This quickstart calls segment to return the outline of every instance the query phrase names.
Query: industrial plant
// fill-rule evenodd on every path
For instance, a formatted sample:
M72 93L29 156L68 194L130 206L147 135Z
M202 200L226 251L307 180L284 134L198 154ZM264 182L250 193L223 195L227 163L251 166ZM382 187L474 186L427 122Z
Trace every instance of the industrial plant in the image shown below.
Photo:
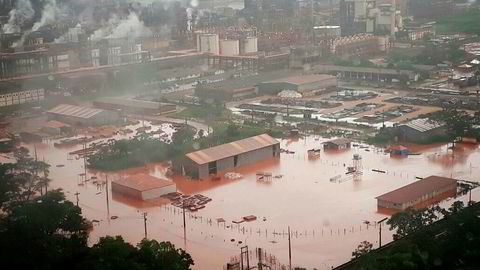
M96 267L100 269L114 268L169 269L283 270L304 269L402 269L409 265L416 269L475 269L478 263L472 259L477 243L480 160L480 5L475 1L415 0L0 0L0 240L0 246L6 245L4 259L22 269L54 269ZM17 259L30 245L32 260Z

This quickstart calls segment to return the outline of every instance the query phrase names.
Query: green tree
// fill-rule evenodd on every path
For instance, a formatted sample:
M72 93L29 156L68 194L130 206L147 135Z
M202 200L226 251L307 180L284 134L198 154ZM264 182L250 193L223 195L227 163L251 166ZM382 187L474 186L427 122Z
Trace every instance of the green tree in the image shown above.
M394 240L399 239L404 237L435 222L439 217L441 213L440 208L435 207L430 209L408 209L404 211L396 213L388 220L387 219L387 224L390 225L390 230L396 230L396 232L393 236Z
M3 217L0 224L0 258L7 265L14 265L19 269L65 269L70 267L72 262L78 261L87 251L87 244L88 226L81 214L81 210L72 203L66 200L62 192L56 190L30 201L24 202L11 207L7 216Z
M370 252L373 248L373 244L367 241L362 241L355 250L356 251L352 252L352 257L357 258L366 254Z
M441 124L445 124L446 132L450 142L452 142L452 147L455 147L455 142L458 138L462 138L465 136L473 134L472 127L474 121L474 117L465 111L457 110L454 106L450 105L446 105L443 110L434 115L432 120Z
M169 242L158 242L154 240L150 240L144 239L138 245L139 254L139 258L145 265L147 269L166 270L188 270L194 263L194 262L190 255L182 249L176 249L174 245Z

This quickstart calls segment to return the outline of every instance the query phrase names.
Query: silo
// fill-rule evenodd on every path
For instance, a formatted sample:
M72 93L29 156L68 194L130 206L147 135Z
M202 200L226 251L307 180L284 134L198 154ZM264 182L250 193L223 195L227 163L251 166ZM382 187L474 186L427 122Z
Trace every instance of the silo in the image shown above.
M258 52L257 41L257 37L248 37L243 40L243 53L245 54L254 53Z
M199 36L197 36L197 50L200 52L210 53L215 54L219 54L219 38L217 34L199 34Z
M221 40L219 44L220 44L220 53L221 55L230 56L239 55L239 40Z

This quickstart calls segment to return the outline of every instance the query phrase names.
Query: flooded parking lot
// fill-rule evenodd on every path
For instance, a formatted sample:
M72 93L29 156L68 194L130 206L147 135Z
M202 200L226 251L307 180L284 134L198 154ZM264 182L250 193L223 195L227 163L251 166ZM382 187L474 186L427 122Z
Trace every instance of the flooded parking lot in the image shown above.
M191 253L196 263L195 269L219 269L234 256L240 253L240 246L247 245L251 248L261 247L278 258L284 264L288 264L288 246L287 227L291 226L292 234L293 265L327 270L349 259L353 250L361 241L366 240L378 245L378 227L371 225L386 216L377 212L375 197L415 181L417 177L438 175L473 181L480 172L480 151L477 145L460 144L454 152L442 144L425 146L409 145L411 152L422 154L393 159L380 148L360 144L350 149L339 151L320 151L320 156L310 160L306 150L322 147L323 138L308 137L304 139L281 139L281 148L289 151L278 160L270 160L234 170L243 176L238 180L227 179L194 181L181 176L166 177L169 163L147 165L142 167L108 173L88 170L86 183L83 175L83 159L69 158L68 152L81 149L81 145L58 148L54 147L55 140L35 145L25 145L33 152L35 147L38 158L50 163L51 188L63 188L69 200L76 202L77 198L85 216L95 223L90 239L92 244L105 235L121 235L133 244L144 238L144 226L143 213L147 212L147 232L149 238L170 241ZM202 194L212 199L206 207L196 212L186 214L186 242L184 239L182 210L171 205L167 199L143 202L134 200L109 192L107 200L105 185L118 177L144 173L174 181L179 192L186 194ZM352 166L354 153L361 156L362 175L355 180L346 174L348 166ZM254 222L232 223L250 215L258 217ZM271 173L271 178L258 180L257 172ZM384 242L391 240L391 232L384 230L383 235ZM170 133L174 130L166 125L161 127ZM382 170L386 173L375 172L371 169ZM330 181L338 177L343 181ZM227 222L217 222L220 217ZM130 129L141 127L140 123ZM115 135L120 138L125 135Z

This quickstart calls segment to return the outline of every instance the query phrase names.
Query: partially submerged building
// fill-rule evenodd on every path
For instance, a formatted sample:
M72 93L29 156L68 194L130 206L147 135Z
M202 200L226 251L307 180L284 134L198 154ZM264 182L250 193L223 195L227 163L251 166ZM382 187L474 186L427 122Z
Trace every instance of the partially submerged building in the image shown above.
M430 139L434 138L436 136L441 136L445 134L445 130L444 125L430 120L425 118L423 119L416 119L404 124L398 126L397 128L398 130L399 140L404 141L411 142L415 143L426 142Z
M275 80L258 84L258 93L263 95L268 94L277 94L284 90L292 90L300 93L305 96L311 94L316 91L324 90L328 88L337 86L337 78L334 76L323 74L314 74L310 75L304 75L296 76L280 79Z
M253 164L257 162L271 158L278 158L280 155L280 143L274 138L266 134L260 135L209 148L193 152L186 154L180 169L186 174L193 178L200 179L242 166Z
M67 124L55 120L51 120L42 125L41 130L46 133L52 135L60 135L63 133L67 133L71 131L71 126Z
M430 176L428 177L410 184L377 197L377 206L380 208L386 208L404 210L410 207L413 207L419 204L435 198L440 195L449 195L453 196L456 194L457 184L458 180L439 176Z
M163 195L173 192L176 192L176 187L175 183L167 180L144 174L139 174L127 178L119 179L112 181L112 192L126 196L134 199L145 200L149 200L158 198Z
M100 109L78 106L66 104L61 104L57 106L46 112L50 120L55 120L66 123L74 125L101 125L114 123L119 121L119 115L117 112Z
M409 149L407 147L400 145L394 145L389 148L390 154L392 156L408 156L409 152Z
M163 103L161 102L148 101L133 99L114 97L110 97L108 98L103 98L93 102L93 105L97 108L108 110L119 110L123 112L131 113L146 114L160 114L165 113L172 112L176 111L176 105L174 104Z
M346 138L337 138L323 143L323 146L325 150L332 149L338 150L345 149L349 149L351 146L351 140Z

